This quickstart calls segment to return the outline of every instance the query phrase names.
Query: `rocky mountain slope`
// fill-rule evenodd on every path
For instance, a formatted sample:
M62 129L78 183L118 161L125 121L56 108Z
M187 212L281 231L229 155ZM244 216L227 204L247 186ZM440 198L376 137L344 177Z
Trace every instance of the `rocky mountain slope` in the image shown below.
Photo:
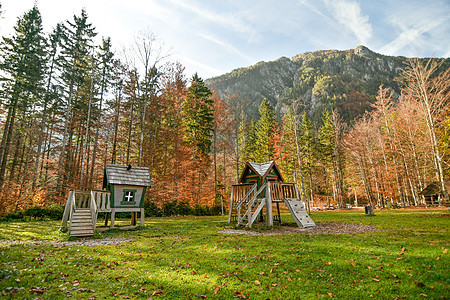
M214 89L229 100L233 106L244 107L244 113L249 117L258 119L258 109L263 98L267 98L276 109L278 116L282 116L288 107L293 107L297 115L306 110L312 119L318 121L324 108L335 109L349 122L369 109L381 84L397 92L399 91L399 84L394 79L400 75L405 63L406 57L395 57L378 54L363 46L359 46L355 49L341 51L335 50L324 50L299 54L292 58L282 57L277 60L269 62L260 62L253 66L237 69L229 73L209 79L206 82L209 87ZM238 95L235 97L227 97L227 95ZM447 64L450 59L445 59Z

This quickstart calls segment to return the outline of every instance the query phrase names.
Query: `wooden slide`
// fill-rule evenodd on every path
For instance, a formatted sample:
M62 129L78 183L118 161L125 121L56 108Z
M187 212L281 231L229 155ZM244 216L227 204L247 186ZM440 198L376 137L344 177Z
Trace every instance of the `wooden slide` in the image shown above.
M311 219L304 207L303 203L297 198L287 198L283 199L291 214L293 218L299 227L307 228L310 227L314 227L316 226L315 222Z

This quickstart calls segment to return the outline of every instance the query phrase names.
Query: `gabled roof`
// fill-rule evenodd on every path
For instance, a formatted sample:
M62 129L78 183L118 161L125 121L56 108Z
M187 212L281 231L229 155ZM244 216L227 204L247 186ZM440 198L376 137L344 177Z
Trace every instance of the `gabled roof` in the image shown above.
M281 180L282 181L284 181L280 172L274 161L268 161L270 162L259 163L251 162L247 162L245 167L240 177L239 182L242 182L246 173L246 170L249 168L254 172L260 176L262 178L266 176L272 168L273 168Z
M150 187L151 185L150 172L149 168L143 167L135 167L130 165L126 165L106 164L105 167L104 177L103 184L103 188L106 188L107 184L122 185L130 185L146 187Z
M274 163L274 161L271 161L263 163L248 162L248 163L256 173L257 173L262 177L264 177Z
M441 194L441 190L440 183L437 181L435 181L431 183L420 192L419 195L428 196L438 195ZM449 192L450 188L450 181L446 181L445 183L445 187Z

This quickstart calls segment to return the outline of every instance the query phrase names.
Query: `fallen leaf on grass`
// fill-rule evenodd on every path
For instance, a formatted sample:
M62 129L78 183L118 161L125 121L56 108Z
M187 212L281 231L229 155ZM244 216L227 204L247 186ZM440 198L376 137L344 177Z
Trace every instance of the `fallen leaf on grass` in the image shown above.
M30 294L42 294L48 289L44 287L45 288L38 287L37 288L33 288L30 290Z
M445 255L448 251L448 249L444 249L443 252Z
M425 284L421 282L419 282L415 285L418 287L425 287Z
M374 278L371 279L374 281L379 282L381 280Z
M219 284L218 286L217 284L213 292L213 293L215 296L218 292L220 288Z
M157 295L162 295L163 293L162 289L158 289L152 293L152 296Z
M246 299L246 296L239 291L235 291L237 292L233 295L236 297Z
M260 285L261 284L260 281L256 280L253 282L257 285Z

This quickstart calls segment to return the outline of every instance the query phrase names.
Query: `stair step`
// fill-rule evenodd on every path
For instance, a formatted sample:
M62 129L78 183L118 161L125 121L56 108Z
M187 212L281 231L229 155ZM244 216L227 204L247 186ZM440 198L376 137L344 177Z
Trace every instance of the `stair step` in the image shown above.
M92 224L92 218L84 218L80 219L72 219L72 222L79 223L87 222L91 222Z
M90 236L94 235L94 232L92 231L74 231L76 232L71 231L70 234L72 236L82 237L86 236Z

